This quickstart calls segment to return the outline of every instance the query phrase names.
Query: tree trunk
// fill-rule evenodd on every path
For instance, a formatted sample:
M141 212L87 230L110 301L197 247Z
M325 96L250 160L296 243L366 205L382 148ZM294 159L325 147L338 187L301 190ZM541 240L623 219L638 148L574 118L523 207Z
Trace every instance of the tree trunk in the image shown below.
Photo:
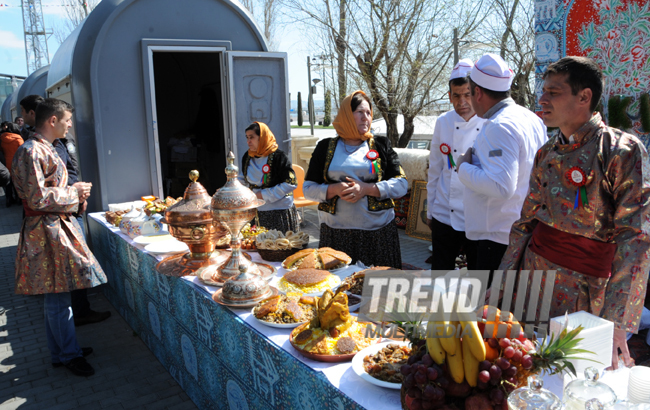
M346 63L346 35L347 29L346 24L347 4L347 0L340 0L339 7L339 30L335 42L337 52L338 68L337 79L338 77L339 101L339 110L340 108L340 104L347 95L347 80L345 71Z
M507 43L509 35L512 30L512 26L518 4L519 4L519 0L514 0L514 2L510 13L507 17L507 20L505 30L502 36L501 43L501 47L500 54L501 58L505 59L505 56L507 48Z
M389 112L383 116L386 123L387 130L386 134L390 142L393 147L397 147L399 139L399 133L397 121L398 116L398 112Z
M414 133L414 116L408 116L404 115L404 129L402 134L399 139L399 141L396 147L401 148L406 148Z
M328 127L331 123L331 93L329 89L325 91L324 102L324 111L323 126Z

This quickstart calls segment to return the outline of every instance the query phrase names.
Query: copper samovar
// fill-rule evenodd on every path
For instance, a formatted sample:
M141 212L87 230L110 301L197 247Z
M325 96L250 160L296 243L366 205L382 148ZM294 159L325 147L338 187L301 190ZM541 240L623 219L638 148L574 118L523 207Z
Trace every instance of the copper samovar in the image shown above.
M177 239L187 244L190 250L188 253L171 256L158 263L156 268L159 273L169 276L181 276L192 275L201 268L222 263L228 257L229 253L214 250L216 246L224 244L230 239L227 227L219 222L214 222L210 207L211 198L203 186L198 182L199 172L193 169L189 175L191 182L185 191L183 200L166 209L164 222L168 224L170 234Z
M213 300L221 304L233 307L250 307L262 300L278 293L277 289L269 286L268 281L277 272L272 266L261 263L255 263L245 258L241 251L241 228L256 215L257 207L263 205L264 201L260 199L249 189L241 184L237 178L238 169L234 164L235 156L231 151L227 157L227 165L226 169L227 183L213 195L211 206L213 219L224 224L230 232L232 253L228 260L211 273L211 282L223 287L213 294ZM204 269L199 276L207 283L205 273L213 268L209 267Z

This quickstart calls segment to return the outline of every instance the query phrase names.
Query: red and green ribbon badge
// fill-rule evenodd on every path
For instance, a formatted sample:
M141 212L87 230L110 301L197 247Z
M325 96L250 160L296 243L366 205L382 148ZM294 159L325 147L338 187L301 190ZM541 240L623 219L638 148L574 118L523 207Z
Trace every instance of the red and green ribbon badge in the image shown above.
M378 168L377 161L375 161L379 158L379 154L378 151L374 150L368 150L370 151L366 154L366 158L371 161L370 162L370 173L372 174L376 173Z
M267 184L268 179L268 175L270 172L270 166L267 164L266 164L262 167L263 175L263 184Z
M579 207L583 207L588 205L588 199L585 184L586 186L587 177L585 171L580 168L576 166L568 170L566 174L570 182L578 188L574 204L574 209L578 209Z
M451 149L449 145L443 142L440 146L440 150L442 154L447 156L448 162L448 167L449 169L457 167L451 154Z

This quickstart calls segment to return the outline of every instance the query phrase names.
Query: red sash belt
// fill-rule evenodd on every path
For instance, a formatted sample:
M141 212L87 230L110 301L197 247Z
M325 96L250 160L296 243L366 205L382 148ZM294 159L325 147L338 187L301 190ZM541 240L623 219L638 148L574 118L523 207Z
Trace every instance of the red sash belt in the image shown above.
M533 233L529 246L532 251L553 263L577 272L600 278L609 278L611 274L611 266L618 246L614 243L607 243L568 233L558 230L538 221Z
M57 215L61 217L64 217L69 215L69 214L53 212L49 212L39 211L33 210L26 205L26 201L24 199L23 201L23 206L25 214L25 217L46 216L44 215Z

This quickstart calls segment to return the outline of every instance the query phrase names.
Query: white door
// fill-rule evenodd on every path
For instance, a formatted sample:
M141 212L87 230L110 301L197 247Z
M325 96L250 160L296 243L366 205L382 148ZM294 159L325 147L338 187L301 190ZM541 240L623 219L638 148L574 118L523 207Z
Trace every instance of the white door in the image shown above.
M290 106L287 76L287 53L227 51L225 61L227 66L225 71L228 77L228 97L229 122L228 126L231 136L230 140L232 144L229 148L234 152L238 165L242 156L247 149L245 133L246 127L255 121L266 123L274 134L280 149L284 151L291 159L290 146L290 133L289 116Z

